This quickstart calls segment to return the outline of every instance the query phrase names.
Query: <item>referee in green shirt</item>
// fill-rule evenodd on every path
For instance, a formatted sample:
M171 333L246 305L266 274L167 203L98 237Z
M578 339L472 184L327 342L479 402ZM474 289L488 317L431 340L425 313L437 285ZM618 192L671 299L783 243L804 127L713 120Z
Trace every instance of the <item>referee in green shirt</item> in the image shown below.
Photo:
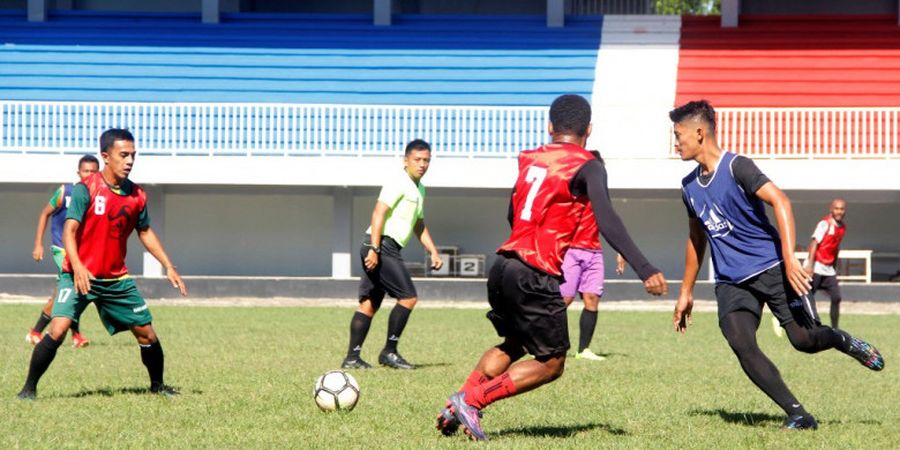
M425 140L416 139L406 145L403 172L399 172L383 185L372 214L371 223L360 251L360 257L364 268L359 287L359 306L350 323L350 337L347 355L342 364L342 368L372 368L359 355L369 330L372 318L379 308L386 293L398 300L390 315L386 343L378 358L380 364L399 369L415 368L398 353L397 344L417 300L417 292L401 256L401 251L414 233L431 256L431 267L436 270L441 268L443 264L424 221L423 208L426 188L419 182L428 169L431 158L431 147Z

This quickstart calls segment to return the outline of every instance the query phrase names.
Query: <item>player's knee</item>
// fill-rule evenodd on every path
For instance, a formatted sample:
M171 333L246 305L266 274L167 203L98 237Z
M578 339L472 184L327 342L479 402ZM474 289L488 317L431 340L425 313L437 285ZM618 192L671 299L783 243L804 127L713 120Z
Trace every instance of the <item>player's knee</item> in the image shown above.
M567 308L569 306L573 303L574 300L574 297L563 297L564 302Z
M408 309L412 310L415 306L417 302L417 297L413 297L411 298L399 299L397 303Z
M552 356L538 357L535 359L542 364L544 369L544 377L547 383L553 381L560 377L564 373L565 365L565 355L550 355Z
M597 294L591 293L583 293L582 296L584 302L584 306L586 310L591 311L597 311L600 298Z
M132 332L136 339L140 345L150 345L158 341L158 338L152 325L148 325L132 327Z
M790 334L789 332L788 336L791 343L794 348L799 351L807 353L814 353L817 351L815 342L810 333L800 333Z
M62 341L65 337L68 331L72 324L72 320L64 317L54 317L51 321L48 333L52 339L58 341Z
M376 302L372 300L368 299L364 299L359 302L358 311L359 312L369 317L373 317L380 307L381 301Z

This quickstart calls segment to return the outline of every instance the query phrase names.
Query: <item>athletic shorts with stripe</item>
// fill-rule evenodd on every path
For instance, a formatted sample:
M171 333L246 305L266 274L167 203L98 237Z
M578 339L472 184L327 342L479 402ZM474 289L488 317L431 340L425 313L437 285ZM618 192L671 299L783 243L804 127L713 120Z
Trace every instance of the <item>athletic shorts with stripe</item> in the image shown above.
M127 278L112 280L91 280L91 288L87 295L76 294L72 273L63 273L58 284L58 291L51 314L52 317L66 317L77 322L88 305L93 302L97 308L101 321L110 335L127 330L134 326L142 326L152 323L153 318L145 301L138 291L133 279Z
M821 323L814 303L806 296L800 296L795 293L784 274L783 265L778 265L738 284L718 283L715 288L718 307L718 315L720 322L728 313L739 310L745 310L754 313L757 317L761 317L763 304L767 304L782 326L791 322L795 322L804 327L810 327Z

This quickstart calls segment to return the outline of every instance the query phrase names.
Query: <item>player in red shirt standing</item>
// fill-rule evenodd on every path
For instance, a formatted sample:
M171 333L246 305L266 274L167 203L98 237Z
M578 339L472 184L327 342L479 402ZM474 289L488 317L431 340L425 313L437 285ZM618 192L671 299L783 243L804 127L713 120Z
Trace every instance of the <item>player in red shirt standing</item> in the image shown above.
M847 206L845 200L838 198L832 201L829 214L823 217L817 225L808 248L808 258L804 268L809 275L813 276L812 287L808 296L813 301L816 290L824 290L829 294L831 302L830 309L831 328L838 328L840 309L840 303L842 299L836 273L835 266L841 242L846 231L846 225L844 221Z
M511 199L508 218L512 228L510 237L497 251L498 255L489 273L488 296L492 310L487 315L504 342L487 350L458 392L452 395L438 417L437 428L444 434L452 434L462 425L472 439L487 440L480 423L481 410L495 401L535 389L558 378L563 372L569 341L566 308L559 289L563 256L571 244L578 222L580 207L590 200L600 230L607 242L623 255L643 280L648 292L658 296L666 292L666 283L662 274L648 262L634 244L612 207L607 188L606 172L603 164L584 148L590 129L591 107L585 99L576 95L562 95L551 104L549 131L553 142L534 150L523 151L518 157L519 173ZM516 362L527 353L534 355L534 359Z
M164 357L162 348L152 325L152 315L129 275L125 262L128 236L136 229L143 246L166 268L169 281L186 297L186 286L170 261L160 241L151 228L143 189L128 179L135 157L134 138L128 130L110 128L100 136L101 152L105 165L102 171L82 180L73 191L63 231L63 239L66 255L51 316L50 330L34 348L26 381L17 398L24 400L35 400L37 383L52 362L68 330L90 303L95 303L102 322L110 335L130 329L140 345L141 357L150 377L150 392L168 397L178 395L177 391L163 383Z

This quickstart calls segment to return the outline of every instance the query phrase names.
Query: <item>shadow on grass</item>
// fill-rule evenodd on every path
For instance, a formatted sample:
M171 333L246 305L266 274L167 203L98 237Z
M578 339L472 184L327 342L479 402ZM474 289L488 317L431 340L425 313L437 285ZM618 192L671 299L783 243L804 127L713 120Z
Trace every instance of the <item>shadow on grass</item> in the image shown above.
M696 409L689 412L689 415L696 416L718 416L726 422L736 424L755 427L760 426L768 426L774 424L780 425L786 417L782 415L775 415L763 413L743 412L737 412L727 411L721 408L716 410L702 409Z
M149 387L126 387L124 388L114 389L104 388L89 390L83 390L73 394L61 396L65 398L78 398L98 396L99 397L112 397L118 395L151 395ZM203 392L197 389L189 391L192 394L203 394ZM176 386L175 389L180 391L185 392Z
M416 363L415 366L416 369L425 369L439 367L444 367L449 366L452 364L445 362L440 362L436 363Z
M720 409L710 410L700 409L696 409L689 412L690 415L695 416L705 415L708 416L720 416L725 422L756 427L761 426L769 426L773 424L780 425L786 417L762 413L738 412L731 412ZM819 423L832 425L851 424L874 425L879 426L884 424L881 421L869 419L864 420L820 420Z
M507 429L488 433L489 435L500 436L506 436L515 435L535 437L568 438L579 433L596 429L600 429L612 435L629 435L628 431L607 424L595 423L589 423L587 424L579 424L567 426L538 426L521 428Z

